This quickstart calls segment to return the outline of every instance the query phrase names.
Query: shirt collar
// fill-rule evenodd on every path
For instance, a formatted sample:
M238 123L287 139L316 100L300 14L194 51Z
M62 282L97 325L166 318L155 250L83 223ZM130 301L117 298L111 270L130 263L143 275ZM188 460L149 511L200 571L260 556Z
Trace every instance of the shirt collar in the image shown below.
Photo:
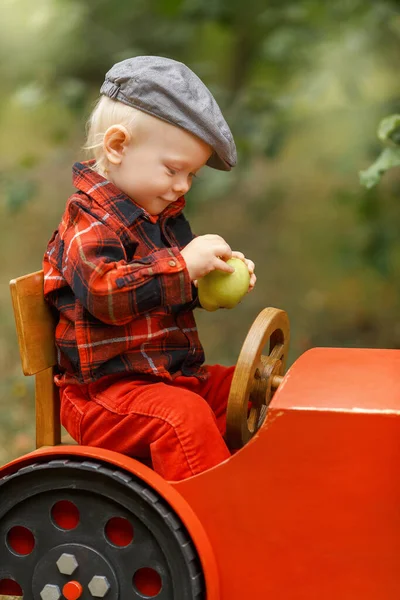
M142 207L137 204L133 200L100 174L93 170L94 160L78 162L73 165L73 184L76 188L92 198L97 203L102 206L105 211L114 213L120 222L130 227L139 217L155 222L151 215ZM165 220L167 217L176 216L181 213L185 205L185 200L183 196L168 206L160 215L160 219Z

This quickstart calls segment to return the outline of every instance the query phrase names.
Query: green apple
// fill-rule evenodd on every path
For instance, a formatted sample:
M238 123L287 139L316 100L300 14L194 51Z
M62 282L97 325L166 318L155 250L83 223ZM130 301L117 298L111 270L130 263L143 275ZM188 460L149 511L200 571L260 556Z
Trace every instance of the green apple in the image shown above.
M198 280L198 291L200 303L205 310L214 311L220 308L232 308L236 306L247 292L249 288L250 276L247 265L241 259L237 258L231 258L226 262L235 268L234 273L229 273L218 270L213 270L202 278Z

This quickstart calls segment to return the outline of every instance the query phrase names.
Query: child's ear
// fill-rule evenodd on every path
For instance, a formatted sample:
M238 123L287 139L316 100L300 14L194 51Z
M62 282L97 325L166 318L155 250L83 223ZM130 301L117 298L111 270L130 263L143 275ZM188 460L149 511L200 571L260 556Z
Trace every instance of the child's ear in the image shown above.
M106 130L103 141L103 148L106 156L109 162L116 165L121 163L124 149L131 142L131 136L127 129L122 125L113 125Z

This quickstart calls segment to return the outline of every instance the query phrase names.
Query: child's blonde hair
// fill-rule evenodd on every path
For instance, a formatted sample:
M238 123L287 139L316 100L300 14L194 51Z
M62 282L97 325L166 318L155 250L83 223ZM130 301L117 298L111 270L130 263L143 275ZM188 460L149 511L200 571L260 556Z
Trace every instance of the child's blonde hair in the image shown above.
M103 146L104 135L108 128L114 125L124 125L130 133L138 124L150 116L135 108L118 101L113 100L106 96L100 96L87 122L87 133L86 142L83 148L95 159L95 163L92 168L105 177L107 170L107 159L104 153Z

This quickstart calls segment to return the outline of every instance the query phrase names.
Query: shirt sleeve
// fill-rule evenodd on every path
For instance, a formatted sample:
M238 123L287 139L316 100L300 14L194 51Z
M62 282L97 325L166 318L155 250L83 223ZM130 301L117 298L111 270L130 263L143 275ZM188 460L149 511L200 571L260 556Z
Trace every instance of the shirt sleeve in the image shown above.
M127 261L124 249L118 236L104 223L80 208L61 234L62 238L58 269L72 289L76 297L94 317L107 324L118 325L126 324L136 316L150 311L158 307L182 304L193 301L192 286L186 264L178 247L160 249L139 260Z

